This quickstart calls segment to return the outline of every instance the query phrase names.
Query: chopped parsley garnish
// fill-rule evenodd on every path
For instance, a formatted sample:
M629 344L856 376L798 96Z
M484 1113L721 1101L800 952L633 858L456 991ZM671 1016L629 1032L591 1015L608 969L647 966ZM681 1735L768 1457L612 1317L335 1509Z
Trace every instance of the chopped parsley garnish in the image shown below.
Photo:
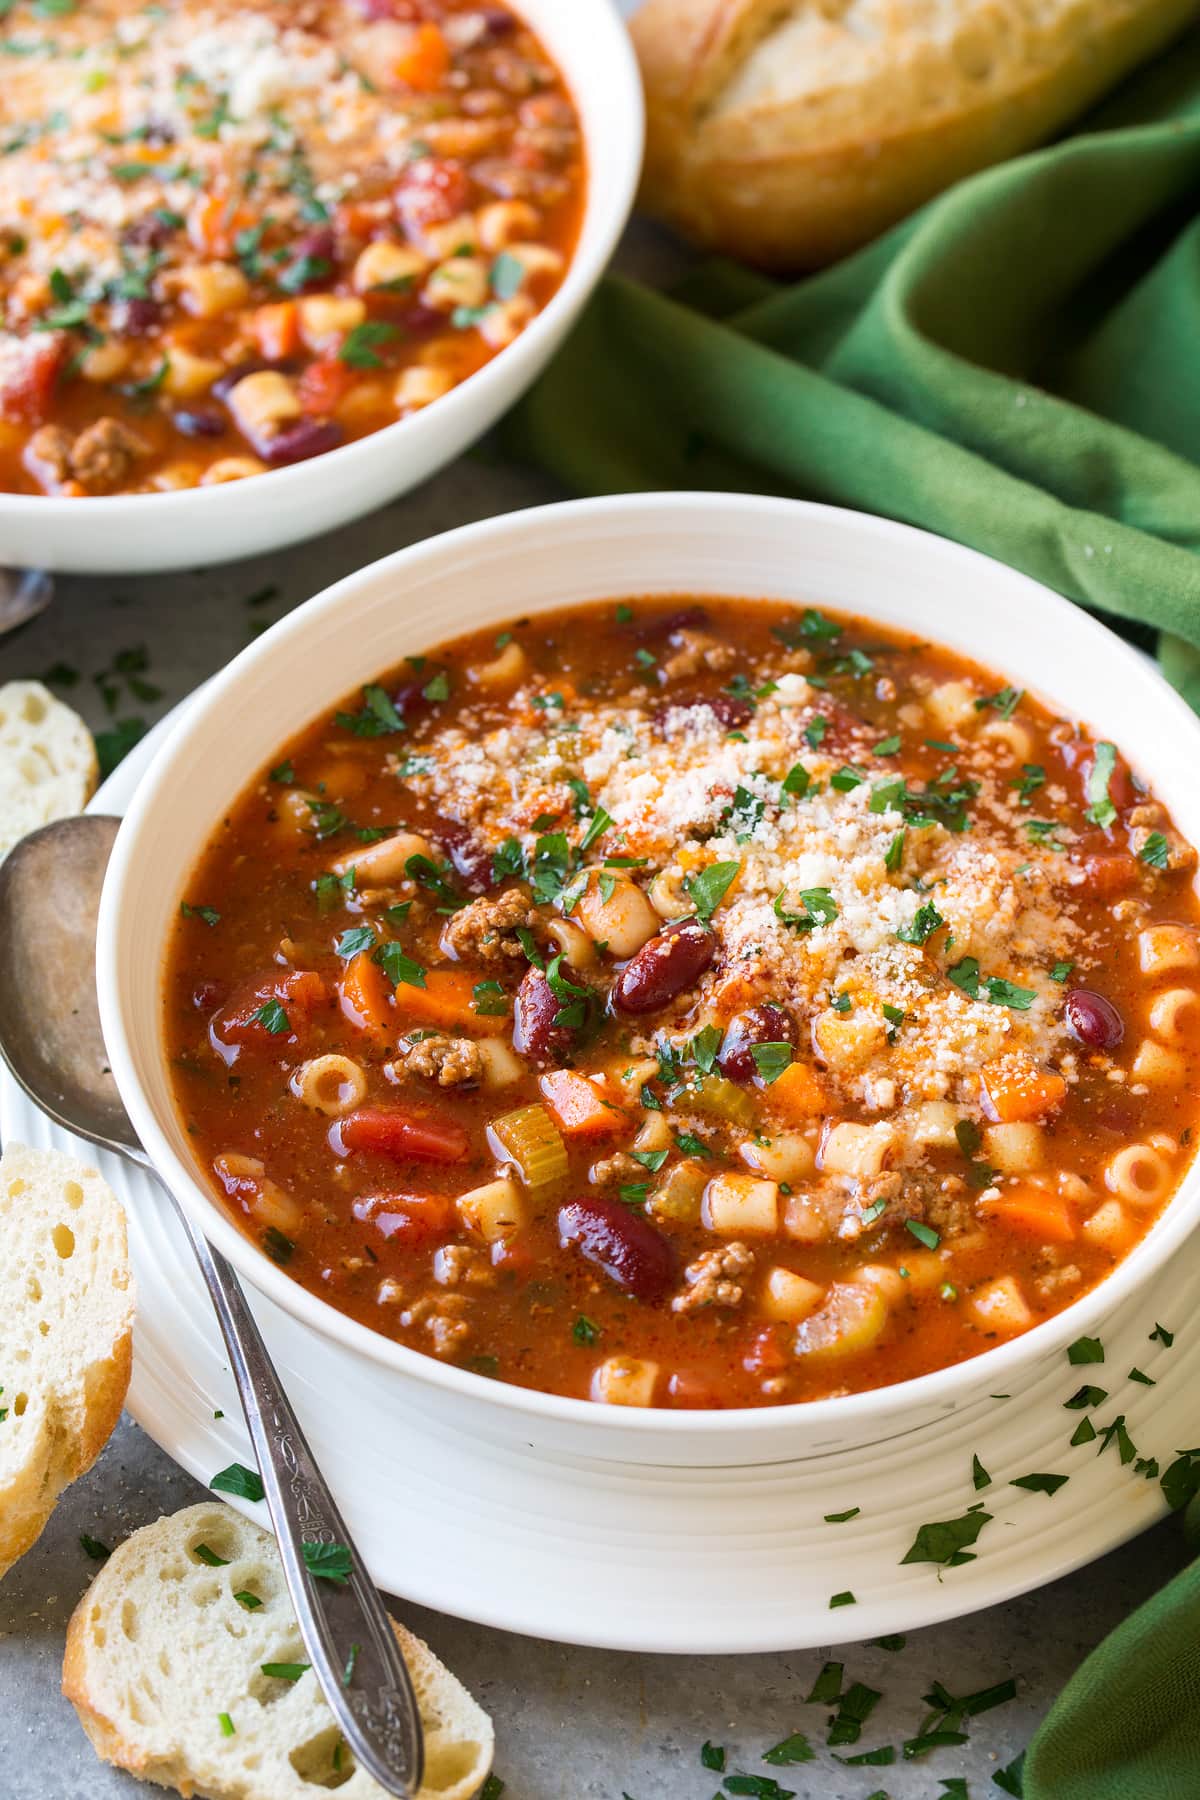
M285 1009L277 998L272 998L263 1003L252 1016L251 1023L261 1023L267 1032L272 1035L281 1035L290 1031L290 1023Z
M394 988L402 984L409 985L422 989L426 987L426 972L423 966L407 954L399 943L387 942L378 945L372 954L372 960L381 967Z
M501 984L494 980L486 980L473 985L473 1009L479 1016L506 1016L509 1009L508 997Z
M919 1221L910 1218L905 1220L905 1227L914 1238L926 1248L930 1250L936 1250L940 1243L940 1234L931 1227Z
M1032 1492L1053 1496L1069 1479L1069 1475L1054 1473L1034 1473L1013 1479L1010 1485Z
M245 1610L252 1612L262 1608L263 1602L260 1597L248 1590L242 1590L234 1593L234 1600Z
M450 677L447 671L443 670L435 674L422 688L422 697L432 703L438 703L446 701L450 697L451 687Z
M1200 1449L1194 1448L1180 1452L1162 1475L1160 1484L1165 1498L1172 1510L1183 1510L1200 1492Z
M600 1327L586 1315L580 1314L576 1318L572 1327L572 1338L575 1343L582 1346L591 1346L596 1343L600 1335Z
M1160 832L1151 832L1138 852L1139 859L1148 865L1157 869L1166 869L1169 864L1170 849L1168 839Z
M970 999L1008 1007L1013 1010L1028 1011L1036 998L1036 990L1023 988L1001 977L980 977L977 958L967 956L947 970L948 979Z
M885 868L891 873L897 872L901 867L907 831L903 828L894 835L885 853L884 860Z
M206 926L213 927L219 922L221 915L216 909L206 905L195 905L185 902L181 902L180 909L181 916L185 918L199 918Z
M1129 1372L1128 1379L1137 1383L1148 1386L1152 1386L1157 1385L1154 1379L1150 1377L1138 1367L1132 1367Z
M1105 1362L1105 1355L1102 1343L1098 1338L1084 1336L1074 1341L1067 1349L1068 1362L1076 1366Z
M1057 962L1050 972L1050 979L1061 985L1066 981L1074 967L1074 963L1070 961Z
M797 620L789 619L772 628L772 635L789 648L797 648L815 640L831 640L841 636L843 628L815 608L807 608Z
M718 1772L724 1772L726 1765L726 1753L724 1747L718 1746L706 1740L701 1749L700 1756L701 1765L707 1769Z
M888 1023L886 1038L889 1045L895 1044L900 1027L906 1015L904 1009L896 1007L888 1003L882 1003L882 1014Z
M1108 1391L1095 1385L1083 1385L1063 1404L1066 1410L1081 1410L1102 1404L1108 1397Z
M806 1699L806 1703L826 1705L836 1703L840 1697L844 1666L841 1662L825 1662Z
M972 1456L972 1480L974 1489L979 1492L991 1485L992 1478L982 1463L977 1454Z
M800 891L799 902L804 909L802 913L788 912L783 905L787 890L782 888L772 904L775 915L783 924L796 931L806 933L835 920L839 914L839 909L829 888L813 888Z
M696 908L696 915L704 924L710 920L741 868L740 862L729 861L711 864L694 874L684 877L683 887Z
M850 765L844 765L830 776L830 786L840 792L848 792L852 791L862 784L866 778L864 774Z
M614 823L612 816L602 806L597 808L579 844L580 854L585 853Z
M819 747L827 733L829 724L828 718L818 713L809 721L804 730L805 739L811 748L815 749Z
M262 1241L265 1251L277 1265L284 1266L291 1260L296 1248L294 1242L273 1225L267 1227L263 1234Z
M235 1726L230 1716L227 1712L219 1712L218 1717L219 1726L223 1736L228 1737L235 1735Z
M294 1662L271 1662L260 1665L261 1672L268 1677L294 1683L310 1670L311 1665L307 1663Z
M300 1547L304 1563L309 1573L315 1578L324 1579L339 1585L346 1585L353 1570L351 1552L346 1546L338 1544L305 1543Z
M349 928L341 936L335 946L335 954L343 959L348 960L373 947L376 941L374 927L367 925Z
M1149 1342L1157 1341L1167 1348L1172 1347L1175 1334L1156 1322L1154 1329L1149 1335Z
M847 1590L834 1595L830 1599L828 1608L833 1609L856 1604L856 1597L853 1592Z
M295 779L294 765L289 759L271 768L269 772L269 780L275 783L287 785L293 783Z
M1098 1428L1098 1435L1101 1441L1099 1454L1103 1454L1112 1442L1116 1443L1120 1462L1123 1466L1133 1461L1137 1454L1137 1450L1130 1437L1126 1426L1125 1415L1119 1414L1109 1425Z
M1045 785L1047 779L1044 767L1039 764L1022 764L1022 776L1011 783L1017 790L1018 804L1023 807L1030 805L1035 792Z
M816 1753L804 1732L795 1732L763 1753L761 1761L776 1766L795 1765L815 1760Z
M974 705L977 712L989 707L995 709L1003 719L1007 720L1011 718L1024 695L1024 690L1006 686L993 695L974 700Z
M1001 1791L1017 1800L1021 1800L1024 1793L1023 1782L1023 1770L1026 1752L1022 1751L1011 1763L1004 1768L993 1773L992 1781Z
M707 1144L694 1134L685 1132L676 1134L675 1140L677 1147L687 1156L697 1156L705 1158L711 1158L713 1153Z
M194 1546L194 1554L201 1562L210 1567L219 1567L228 1566L228 1560L220 1556L205 1543L200 1543Z
M910 923L897 928L895 935L899 941L913 945L922 946L931 935L947 922L931 902L925 902L920 906Z
M768 1086L774 1083L791 1064L793 1057L793 1049L790 1043L782 1042L755 1043L751 1048L751 1053L757 1072Z
M111 1554L110 1549L101 1541L83 1532L79 1537L80 1546L91 1560L98 1561L105 1561Z
M823 1516L825 1523L839 1523L846 1522L860 1515L862 1509L856 1506L838 1513L830 1513Z
M1094 824L1105 829L1112 825L1117 816L1117 810L1110 796L1110 784L1116 763L1116 749L1112 743L1101 741L1096 744L1094 759L1087 780L1086 797L1089 802L1086 817Z
M335 712L335 723L359 736L367 738L404 731L405 724L387 692L377 684L366 684L362 690L364 706L358 713Z
M830 1728L826 1743L831 1747L858 1742L861 1735L861 1729L880 1699L882 1694L860 1682L855 1682L841 1698L838 1710Z
M896 754L901 750L902 744L901 737L896 733L881 740L873 746L873 754L884 757Z
M983 1529L993 1516L984 1510L982 1503L977 1503L962 1516L951 1520L930 1522L920 1527L912 1545L901 1560L902 1564L929 1562L947 1568L955 1567L975 1559L975 1553L970 1547L974 1545Z
M1084 1444L1095 1440L1097 1436L1096 1429L1090 1418L1086 1417L1079 1421L1069 1441L1071 1447L1078 1447Z
M253 1502L260 1502L264 1496L264 1487L260 1476L257 1471L248 1468L237 1461L210 1478L209 1487L215 1491L226 1492Z
M399 328L393 324L380 320L364 320L355 326L347 333L338 350L338 359L349 367L360 369L371 369L384 367L384 360L377 353L378 348L399 335Z
M800 763L796 763L790 768L781 785L781 792L801 800L808 794L812 786L812 778L806 767Z

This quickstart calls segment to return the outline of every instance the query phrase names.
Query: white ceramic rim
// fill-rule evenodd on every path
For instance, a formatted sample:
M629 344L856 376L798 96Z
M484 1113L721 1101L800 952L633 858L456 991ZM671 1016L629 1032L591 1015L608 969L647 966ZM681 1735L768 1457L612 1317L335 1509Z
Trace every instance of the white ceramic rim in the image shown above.
M1051 590L979 553L905 524L816 503L743 494L688 491L609 496L529 509L464 526L396 552L341 580L285 617L212 678L170 736L140 783L118 835L101 899L97 938L97 985L104 1036L117 1086L150 1159L197 1224L243 1276L275 1303L324 1337L421 1383L512 1414L584 1428L594 1434L728 1438L750 1428L776 1430L781 1438L843 1430L884 1438L895 1433L895 1415L928 1406L950 1409L983 1385L1007 1387L1016 1373L1087 1333L1149 1278L1195 1229L1200 1208L1200 1163L1194 1161L1161 1218L1109 1276L1062 1312L1014 1339L955 1365L909 1380L833 1399L719 1411L613 1408L491 1380L410 1349L358 1323L292 1280L242 1234L176 1153L138 1079L134 1046L123 1007L120 920L124 895L142 882L161 882L148 823L177 758L220 729L225 712L235 715L238 688L269 666L278 645L302 639L358 591L388 575L399 589L406 572L415 574L468 553L481 573L490 547L540 530L568 530L579 519L670 513L729 514L746 531L761 522L838 520L893 547L895 560L932 550L959 574L965 592L973 572L998 571L1044 618L1048 648L1054 644L1056 619L1091 641L1098 655L1126 663L1130 676L1152 680L1161 691L1163 733L1191 738L1200 753L1200 721L1177 693L1114 633ZM280 744L310 722L306 716L278 735ZM633 569L625 590L631 596L641 592ZM1053 702L1052 683L1039 691ZM861 615L873 616L865 596Z
M641 173L645 126L643 87L632 41L611 0L570 0L571 8L589 13L588 28L605 39L605 52L623 72L623 87L604 102L622 123L605 148L603 179L597 179L584 90L588 60L583 51L571 65L558 49L556 56L565 82L584 118L586 160L584 209L576 248L560 288L513 342L430 407L314 458L230 485L150 494L78 497L0 493L0 545L6 521L24 517L32 506L47 532L79 533L102 519L106 535L122 527L134 534L152 518L156 531L191 530L206 508L214 508L213 495L250 494L248 505L283 500L313 481L313 469L335 471L335 480L348 483L367 464L404 447L411 456L433 417L448 427L470 410L483 407L500 365L522 392L534 379L545 341L558 335L560 319L578 312L608 265L628 219ZM426 478L446 458L434 456L427 470L403 482L400 492ZM504 0L511 10L524 18L529 0ZM492 415L468 438L481 435L492 423ZM547 25L531 21L531 27L544 39Z

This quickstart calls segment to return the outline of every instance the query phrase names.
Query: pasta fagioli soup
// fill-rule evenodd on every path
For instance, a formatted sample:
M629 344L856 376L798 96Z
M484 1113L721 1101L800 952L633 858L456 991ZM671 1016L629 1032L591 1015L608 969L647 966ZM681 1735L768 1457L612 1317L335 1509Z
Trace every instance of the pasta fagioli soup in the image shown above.
M954 653L851 618L764 601L627 599L516 620L412 657L331 709L281 750L235 801L186 885L165 972L165 1009L176 1102L209 1185L237 1222L292 1277L342 1311L412 1348L511 1383L610 1404L691 1408L774 1405L876 1388L961 1361L1032 1328L1098 1283L1151 1227L1192 1159L1200 1040L1200 924L1193 850L1115 747Z

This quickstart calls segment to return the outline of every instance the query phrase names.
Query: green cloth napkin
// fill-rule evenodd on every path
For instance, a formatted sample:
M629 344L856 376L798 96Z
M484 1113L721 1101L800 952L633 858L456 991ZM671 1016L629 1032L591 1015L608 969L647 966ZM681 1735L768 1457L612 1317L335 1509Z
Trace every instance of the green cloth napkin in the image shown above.
M1158 653L1166 675L1200 711L1200 36L1190 38L1090 118L1086 132L965 181L849 261L788 288L728 265L708 266L670 298L614 277L604 282L565 349L509 421L508 444L584 493L678 487L782 492L866 509L923 526L991 554L1098 612ZM1024 1768L1025 1800L1200 1800L1200 1561L1116 1630L1075 1675L1034 1739Z
M707 266L670 298L615 277L604 281L564 350L510 419L507 444L581 493L680 487L778 492L844 504L915 523L991 554L1104 615L1158 653L1166 674L1200 710L1200 36L1189 38L1089 120L1089 131L964 181L865 250L826 272L785 288L730 265Z

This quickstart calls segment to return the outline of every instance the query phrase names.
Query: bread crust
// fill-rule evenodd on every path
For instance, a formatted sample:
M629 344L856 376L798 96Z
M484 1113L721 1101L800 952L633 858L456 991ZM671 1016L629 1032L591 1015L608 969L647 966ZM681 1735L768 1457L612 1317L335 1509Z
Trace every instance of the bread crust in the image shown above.
M0 1457L0 1579L40 1536L62 1491L92 1466L113 1433L123 1408L131 1376L134 1299L123 1209L96 1171L69 1155L8 1146L0 1163L0 1226L20 1279L10 1282L0 1268L0 1296L3 1300L10 1405L23 1385L28 1388L27 1414L14 1421L24 1432L15 1449ZM79 1293L70 1279L64 1298L54 1296L52 1278L58 1271L55 1251L44 1249L60 1216L94 1235L105 1261ZM47 1268L40 1298L35 1298L29 1280L44 1252ZM69 1204L59 1205L59 1192L68 1185L82 1196L78 1212ZM48 1321L51 1329L43 1335L38 1327Z
M697 244L781 272L817 267L857 248L952 182L1045 140L1199 15L1197 0L1042 0L1042 21L1002 0L842 0L825 14L809 0L646 0L631 24L647 91L648 133L642 202ZM848 22L858 13L870 15L876 38L857 47Z

